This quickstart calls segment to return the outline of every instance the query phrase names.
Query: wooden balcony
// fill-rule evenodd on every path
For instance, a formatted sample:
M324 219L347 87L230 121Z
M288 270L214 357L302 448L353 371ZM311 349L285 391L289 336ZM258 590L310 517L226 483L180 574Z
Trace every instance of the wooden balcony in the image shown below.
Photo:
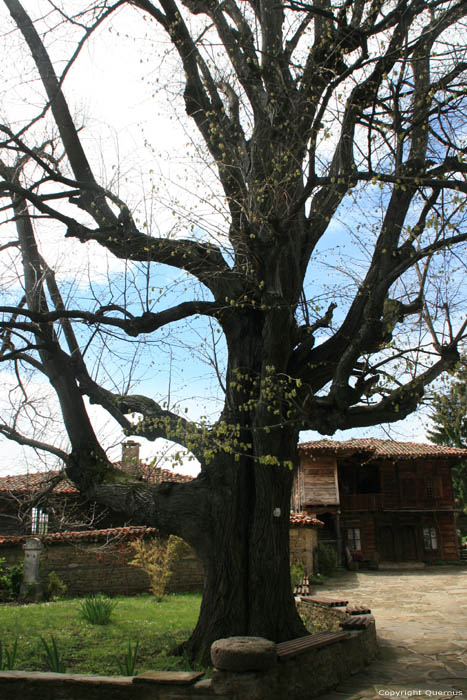
M341 494L341 509L351 511L378 511L383 509L383 493L370 493L368 494L357 494L345 495Z

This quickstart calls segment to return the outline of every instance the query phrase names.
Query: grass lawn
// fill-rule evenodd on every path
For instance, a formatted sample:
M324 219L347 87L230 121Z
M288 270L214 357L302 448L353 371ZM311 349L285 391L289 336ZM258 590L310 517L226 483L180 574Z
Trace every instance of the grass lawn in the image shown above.
M110 624L101 626L88 623L81 619L78 614L81 599L67 599L54 602L24 605L0 605L0 626L3 649L10 649L15 639L19 640L15 670L48 670L41 635L49 642L53 635L68 672L120 675L116 658L122 661L128 650L128 643L139 641L136 672L140 673L147 670L189 670L188 661L182 657L170 656L174 645L186 639L195 625L198 617L201 599L199 594L169 595L157 604L151 595L112 598L117 604L113 612Z

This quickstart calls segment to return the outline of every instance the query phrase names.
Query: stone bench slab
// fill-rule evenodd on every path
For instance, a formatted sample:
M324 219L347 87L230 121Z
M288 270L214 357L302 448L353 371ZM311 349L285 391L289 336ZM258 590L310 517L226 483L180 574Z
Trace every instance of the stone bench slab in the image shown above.
M189 685L193 684L201 678L205 674L202 672L165 672L149 671L136 676L132 679L133 684L154 683L167 685L171 684L180 685Z

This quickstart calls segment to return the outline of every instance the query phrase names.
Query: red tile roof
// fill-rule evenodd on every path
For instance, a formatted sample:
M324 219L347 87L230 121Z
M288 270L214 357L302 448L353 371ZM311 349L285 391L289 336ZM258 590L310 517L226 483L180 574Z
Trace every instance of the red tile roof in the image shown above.
M0 492L18 493L25 493L38 490L44 490L61 473L57 471L51 471L43 473L31 473L19 475L13 475L0 478ZM165 469L155 469L151 468L146 465L142 465L141 476L142 480L153 484L157 484L164 481L175 482L182 482L191 481L193 477L176 473ZM53 488L53 493L78 493L76 486L64 476ZM121 469L119 461L114 465Z
M111 541L115 543L125 540L131 540L137 538L152 536L156 535L159 531L155 528L143 526L130 526L128 527L112 528L97 530L76 531L51 533L40 536L41 541L45 544L49 545L54 544L90 541ZM19 536L0 536L0 547L5 546L23 544L26 540L30 539L31 535L23 535Z
M0 492L21 493L25 493L38 490L43 490L60 474L57 470L44 473L39 472L19 475L11 475L0 478ZM77 493L77 488L65 477L54 486L54 492L73 493Z
M167 481L181 483L190 481L194 479L194 476L180 474L174 471L151 466L141 461L139 469L139 476L142 480L152 484L156 484ZM117 469L122 469L122 465L121 461L118 461L113 463Z
M344 441L336 441L329 439L325 439L303 443L298 446L299 452L310 455L317 454L345 454L366 453L372 460L386 458L414 459L419 458L455 458L459 461L467 458L467 450L446 446L408 442L401 442L390 440L371 438L360 438Z
M293 527L299 526L304 527L317 526L319 527L324 526L324 523L316 518L312 517L306 513L300 512L302 513L290 512L290 525Z

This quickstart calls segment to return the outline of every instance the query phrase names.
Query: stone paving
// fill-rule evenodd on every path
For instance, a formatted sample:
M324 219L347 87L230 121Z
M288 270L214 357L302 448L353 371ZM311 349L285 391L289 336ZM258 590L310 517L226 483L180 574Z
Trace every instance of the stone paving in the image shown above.
M374 614L380 650L378 657L366 670L354 676L327 695L321 696L320 700L389 700L421 697L439 700L462 697L467 700L467 567L442 566L419 570L402 570L347 572L330 579L325 586L316 587L312 593L330 597L345 597L353 604L367 604Z

